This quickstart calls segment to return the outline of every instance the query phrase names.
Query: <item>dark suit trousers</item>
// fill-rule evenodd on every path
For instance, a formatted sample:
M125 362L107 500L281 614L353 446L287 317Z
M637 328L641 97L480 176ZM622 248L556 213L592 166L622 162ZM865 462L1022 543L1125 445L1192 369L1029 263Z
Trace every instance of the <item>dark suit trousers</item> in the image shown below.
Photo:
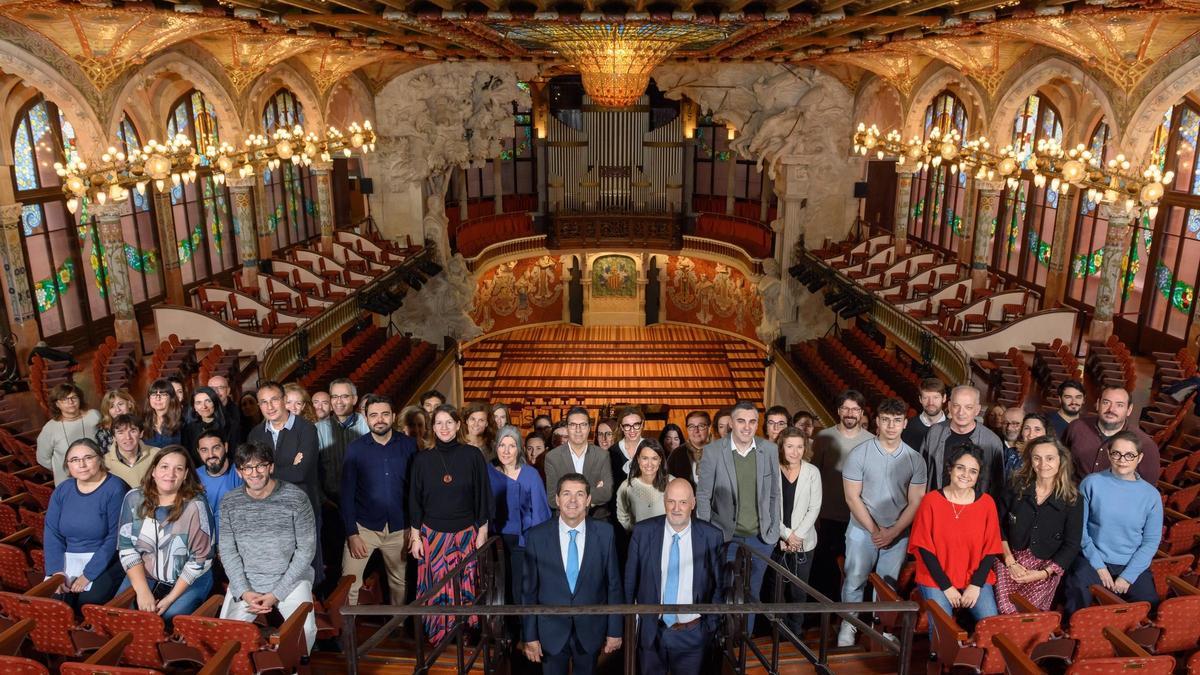
M591 675L595 670L599 654L585 652L573 630L562 651L556 654L543 654L543 675Z
M709 634L703 629L703 621L684 630L671 630L658 621L657 634L653 648L639 648L639 672L643 675L697 675L702 672L709 638Z

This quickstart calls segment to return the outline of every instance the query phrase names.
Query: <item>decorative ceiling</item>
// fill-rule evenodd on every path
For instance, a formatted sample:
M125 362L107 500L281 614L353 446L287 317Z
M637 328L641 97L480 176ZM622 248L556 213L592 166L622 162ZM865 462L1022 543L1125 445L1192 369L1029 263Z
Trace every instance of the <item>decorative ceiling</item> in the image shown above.
M1010 68L1035 46L1058 51L1103 74L1128 94L1155 63L1200 30L1200 0L1037 0L655 0L313 0L161 0L157 2L110 0L0 0L0 15L48 39L73 60L100 91L127 71L174 44L192 40L222 64L239 93L274 65L290 58L305 65L323 95L350 73L358 70L375 90L395 76L429 62L466 60L535 63L544 75L571 71L571 66L550 43L513 38L586 23L704 25L720 38L675 51L667 62L802 62L825 68L845 83L858 82L866 72L875 73L907 96L921 71L935 60L948 63L977 81L992 95Z

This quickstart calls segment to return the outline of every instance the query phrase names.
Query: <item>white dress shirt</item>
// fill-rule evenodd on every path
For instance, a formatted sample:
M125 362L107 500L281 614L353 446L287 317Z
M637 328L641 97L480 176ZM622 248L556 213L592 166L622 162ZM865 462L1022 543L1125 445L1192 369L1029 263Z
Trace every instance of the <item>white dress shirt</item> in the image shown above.
M559 522L559 532L560 548L564 571L568 570L568 560L570 536L569 533L571 529L560 517ZM578 553L578 559L581 571L584 550L586 519L574 528L578 533L575 540Z
M733 439L732 432L730 435L730 444L733 451L743 458L747 457L752 452L756 449L756 439L753 437L750 445L745 451L739 449Z
M676 604L693 604L693 562L691 537L692 529L690 524L680 533L679 548L680 555L679 582L675 600ZM661 572L662 578L660 590L660 598L665 604L669 561L673 537L677 533L669 522L665 522L665 526L663 545L661 556ZM687 623L701 617L699 614L677 614L676 618L679 623Z
M571 459L574 469L576 473L582 474L587 452L587 447L585 444L583 452L581 455L577 455L568 443L568 453Z

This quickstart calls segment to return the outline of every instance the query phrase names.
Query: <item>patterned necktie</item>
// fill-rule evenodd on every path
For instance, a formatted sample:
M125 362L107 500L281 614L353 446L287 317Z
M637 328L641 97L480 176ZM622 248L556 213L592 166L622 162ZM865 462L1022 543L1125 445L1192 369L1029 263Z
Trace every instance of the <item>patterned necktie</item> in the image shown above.
M579 571L579 554L576 540L577 530L573 529L568 532L570 538L568 546L567 565L566 573L570 591L574 594Z
M673 537L670 550L667 571L666 585L663 596L663 604L676 604L678 595L680 570L680 543L681 534L677 533ZM663 622L669 627L677 623L677 614L663 614Z

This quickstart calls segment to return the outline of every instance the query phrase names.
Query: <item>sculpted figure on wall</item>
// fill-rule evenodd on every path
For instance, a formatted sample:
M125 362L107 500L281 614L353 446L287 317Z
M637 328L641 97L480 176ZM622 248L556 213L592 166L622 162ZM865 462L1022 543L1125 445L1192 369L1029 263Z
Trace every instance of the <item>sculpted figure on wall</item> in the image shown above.
M440 345L446 336L461 342L477 337L483 333L469 315L473 303L474 283L462 255L456 254L446 262L443 272L431 278L418 290L407 294L400 309L393 313L391 318L401 330L419 339Z

